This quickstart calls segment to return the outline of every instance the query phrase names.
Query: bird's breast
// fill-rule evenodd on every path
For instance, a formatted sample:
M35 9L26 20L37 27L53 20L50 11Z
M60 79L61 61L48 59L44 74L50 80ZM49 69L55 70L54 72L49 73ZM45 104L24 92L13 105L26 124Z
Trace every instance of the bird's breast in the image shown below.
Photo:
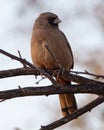
M57 69L59 68L70 69L73 63L73 59L71 54L71 50L69 49L67 44L68 44L64 36L65 35L61 35L63 34L58 30L58 33L57 31L55 32L46 33L46 36L42 39L40 41L38 37L38 41L36 35L35 38L33 34L32 38L31 43L31 53L33 62L37 67L41 68L45 67L43 68L50 69Z

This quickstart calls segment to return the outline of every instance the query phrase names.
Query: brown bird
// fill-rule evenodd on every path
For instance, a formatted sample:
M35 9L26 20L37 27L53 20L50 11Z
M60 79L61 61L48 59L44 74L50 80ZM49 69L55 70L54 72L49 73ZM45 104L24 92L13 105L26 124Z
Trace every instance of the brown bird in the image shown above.
M31 53L33 64L37 67L43 69L58 69L62 68L66 70L71 70L69 69L73 68L73 64L74 64L72 51L70 46L65 36L62 31L61 32L58 26L58 25L61 21L56 14L50 13L51 12L47 12L40 14L40 15L36 20L34 24L33 29L31 41ZM73 94L59 94L60 103L62 112L62 115L65 116L74 112L77 108L76 102L75 98ZM64 79L57 77L56 79L58 83L63 84L69 84L72 82L68 81L65 81Z

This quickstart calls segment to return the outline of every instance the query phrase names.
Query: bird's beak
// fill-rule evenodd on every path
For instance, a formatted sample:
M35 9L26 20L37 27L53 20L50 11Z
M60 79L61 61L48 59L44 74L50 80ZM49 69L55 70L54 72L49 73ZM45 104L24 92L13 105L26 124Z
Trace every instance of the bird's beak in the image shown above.
M55 19L53 22L54 24L58 24L62 22L59 18Z

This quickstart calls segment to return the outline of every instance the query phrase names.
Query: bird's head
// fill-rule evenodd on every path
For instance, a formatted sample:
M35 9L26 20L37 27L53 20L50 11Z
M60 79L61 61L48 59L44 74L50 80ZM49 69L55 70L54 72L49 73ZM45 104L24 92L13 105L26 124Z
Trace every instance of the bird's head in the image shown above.
M47 12L40 14L38 18L36 19L35 24L35 28L43 28L52 27L57 28L59 23L61 22L61 21L56 14L48 12Z

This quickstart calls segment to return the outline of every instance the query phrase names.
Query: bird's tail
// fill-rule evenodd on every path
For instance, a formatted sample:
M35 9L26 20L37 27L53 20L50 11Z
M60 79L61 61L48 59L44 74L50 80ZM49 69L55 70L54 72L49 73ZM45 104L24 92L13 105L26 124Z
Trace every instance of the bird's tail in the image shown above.
M59 94L59 98L61 107L62 115L65 116L66 116L73 113L73 112L77 110L77 106L75 96L72 94ZM71 84L71 82L70 81L66 81L60 78L57 78L57 82L61 84Z

